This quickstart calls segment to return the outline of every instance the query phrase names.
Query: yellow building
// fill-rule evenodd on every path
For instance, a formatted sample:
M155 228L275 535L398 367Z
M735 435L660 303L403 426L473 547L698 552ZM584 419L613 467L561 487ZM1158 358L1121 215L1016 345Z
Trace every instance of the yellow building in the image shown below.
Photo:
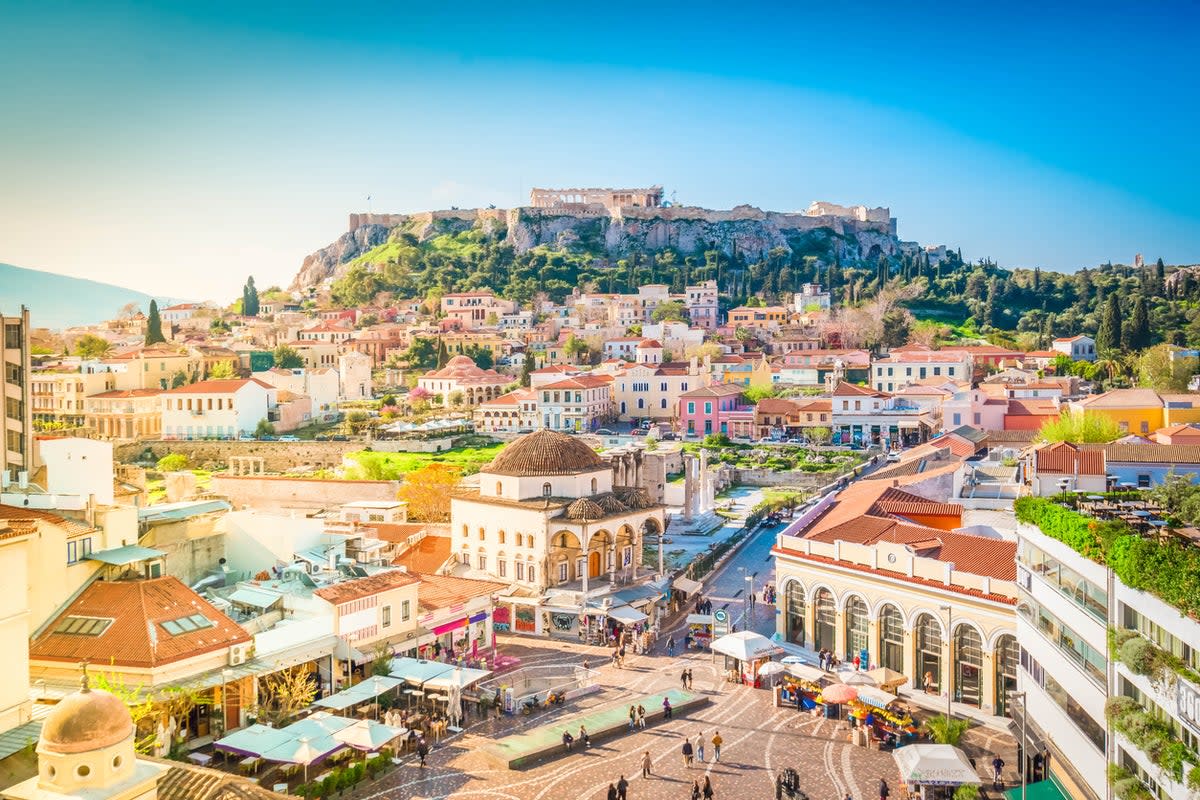
M1160 394L1150 389L1119 389L1071 402L1070 407L1073 414L1090 413L1105 417L1116 423L1123 432L1146 435L1166 426L1200 421L1200 394Z
M773 372L766 358L761 358L754 360L747 360L741 363L726 366L722 373L724 383L733 384L747 388L770 388L773 384Z
M70 427L82 426L84 422L86 397L115 389L116 375L111 372L83 372L73 370L69 371L46 371L33 373L31 379L31 398L33 418L35 422L61 423Z
M510 341L495 333L479 332L464 332L450 331L440 335L450 356L465 354L474 347L490 350L496 363L505 353L505 349L511 345Z
M133 350L105 359L103 363L114 369L116 389L170 389L175 374L182 373L191 381L198 365L197 361L185 351L164 343L160 343Z
M751 329L777 329L788 321L788 312L786 308L781 306L769 306L765 307L741 307L728 311L728 325L735 327L743 327Z
M162 428L161 404L159 398L162 393L159 389L108 390L84 399L84 425L102 439L135 440L141 438L156 438L161 436Z

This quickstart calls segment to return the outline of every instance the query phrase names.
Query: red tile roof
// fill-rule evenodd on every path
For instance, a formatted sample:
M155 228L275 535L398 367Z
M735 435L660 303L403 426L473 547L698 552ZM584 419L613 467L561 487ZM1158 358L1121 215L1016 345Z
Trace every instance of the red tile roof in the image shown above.
M1012 398L1008 402L1007 414L1015 416L1059 416L1062 410L1060 405L1049 399Z
M960 504L946 503L931 500L895 487L888 487L880 496L873 508L887 514L901 516L956 516L961 518L963 509Z
M419 607L427 610L443 608L463 603L475 597L494 594L508 589L508 584L499 582L438 575L425 573L417 576L422 581L418 589Z
M426 535L418 542L416 546L401 554L393 560L393 564L406 567L410 572L419 573L433 573L444 565L451 556L451 540L449 536Z
M65 529L69 535L84 533L95 530L93 526L82 521L62 516L48 511L8 505L0 505L0 520L9 521L26 521L37 520L56 525Z
M252 378L248 379L223 379L202 381L168 390L163 393L174 394L230 394L235 393L248 384L252 383L266 389L276 388L258 379Z
M336 605L349 602L418 582L418 578L403 570L391 570L366 577L349 580L316 589L314 594Z
M166 577L142 580L96 581L90 585L46 627L45 632L31 643L30 659L77 663L85 658L96 665L107 664L124 667L149 668L182 660L252 640L247 632L176 578ZM96 617L113 620L100 635L82 635L55 632L66 616ZM173 636L161 624L191 615L201 615L213 625Z
M881 397L890 397L888 393L874 390L865 386L861 386L844 381L840 381L832 393L835 396L858 396Z
M128 390L112 390L92 395L88 395L88 399L98 398L105 399L119 399L137 397L142 397L157 396L163 392L159 389L130 389Z
M585 389L598 388L610 385L613 379L610 375L601 376L597 375L580 375L567 378L548 385L539 386L537 390L554 389Z
M1105 455L1103 450L1093 449L1082 449L1067 442L1059 442L1037 449L1036 468L1039 473L1093 475L1106 475Z

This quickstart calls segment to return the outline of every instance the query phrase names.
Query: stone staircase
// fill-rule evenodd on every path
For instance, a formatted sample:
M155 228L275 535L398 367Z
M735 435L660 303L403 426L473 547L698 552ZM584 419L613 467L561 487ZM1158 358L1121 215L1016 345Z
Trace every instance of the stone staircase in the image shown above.
M691 522L685 522L681 514L673 515L667 531L667 535L702 536L708 535L725 524L726 520L714 511L709 511L694 517Z

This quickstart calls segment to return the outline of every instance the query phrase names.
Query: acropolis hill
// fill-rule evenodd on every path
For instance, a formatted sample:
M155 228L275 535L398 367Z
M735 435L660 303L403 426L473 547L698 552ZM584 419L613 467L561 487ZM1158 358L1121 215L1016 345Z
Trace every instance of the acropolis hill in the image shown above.
M806 210L795 212L766 211L747 204L720 210L664 203L662 187L531 189L529 205L506 209L452 209L405 214L354 213L349 216L349 230L334 243L306 257L292 288L307 288L342 275L341 266L400 234L409 234L421 242L441 234L476 230L501 238L519 254L537 246L584 249L616 258L632 252L653 252L671 247L686 254L714 248L755 258L779 247L789 254L795 251L835 254L846 262L917 252L919 244L898 240L896 221L886 207L845 206L815 201Z

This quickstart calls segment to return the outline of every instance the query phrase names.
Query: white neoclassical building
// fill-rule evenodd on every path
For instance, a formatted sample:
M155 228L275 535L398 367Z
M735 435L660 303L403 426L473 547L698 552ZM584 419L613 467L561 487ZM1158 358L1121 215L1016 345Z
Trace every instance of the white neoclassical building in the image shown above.
M858 490L850 500L865 513L845 513L833 524L822 527L823 515L836 515L838 501L824 502L779 536L775 549L778 598L777 633L791 643L815 650L828 649L848 663L857 655L871 666L885 666L909 676L912 688L924 688L943 698L951 691L954 701L973 705L988 713L1008 715L1007 694L1016 690L1019 653L1016 637L1015 543L952 530L962 524L960 506L932 501L898 488L888 487L873 498L863 498Z
M638 622L662 595L657 585L648 586L662 565L648 570L642 564L643 540L656 543L665 527L665 510L640 487L639 462L614 464L604 460L576 436L541 429L517 439L479 473L479 489L458 491L451 501L452 549L459 562L481 576L510 583L513 588L497 607L496 626L529 633L579 635L581 625L589 631L600 628L607 619Z

